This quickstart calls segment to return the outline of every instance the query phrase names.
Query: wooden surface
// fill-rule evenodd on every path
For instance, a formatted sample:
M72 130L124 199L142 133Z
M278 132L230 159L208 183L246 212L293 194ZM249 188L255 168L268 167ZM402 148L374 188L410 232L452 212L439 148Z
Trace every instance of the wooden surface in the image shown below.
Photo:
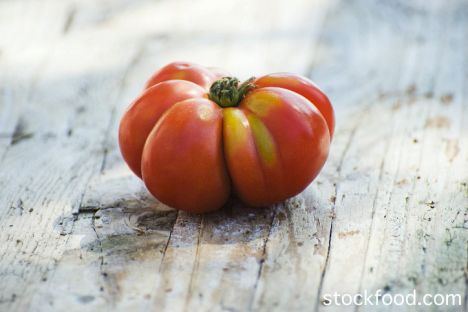
M374 1L370 0L338 1L187 1L64 1L60 0L14 1L0 1L0 311L338 311L467 310L468 168L468 3L464 1ZM138 95L147 77L159 67L172 60L185 60L225 68L242 78L278 71L292 71L311 77L329 94L337 113L337 128L328 162L319 177L300 195L268 209L248 209L235 202L219 212L202 216L176 212L153 200L121 160L116 142L117 124L124 109ZM321 297L334 292L351 294L379 289L394 294L416 290L420 293L461 294L463 302L461 307L324 306Z

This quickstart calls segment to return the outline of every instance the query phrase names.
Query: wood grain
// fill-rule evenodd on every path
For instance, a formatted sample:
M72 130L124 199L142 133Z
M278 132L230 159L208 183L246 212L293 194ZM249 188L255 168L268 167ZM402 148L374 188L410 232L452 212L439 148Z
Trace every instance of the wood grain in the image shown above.
M328 293L353 294L382 289L383 293L404 294L416 289L419 294L459 294L463 306L405 306L406 311L462 311L468 308L468 171L467 93L468 87L468 6L466 1L304 1L239 1L220 4L210 1L44 1L0 1L0 204L0 311L149 311L400 311L402 306L327 306L322 297ZM251 209L232 199L221 211L201 216L175 211L152 198L124 164L117 147L117 129L120 116L154 70L172 60L185 60L224 68L242 78L278 71L293 71L310 77L323 87L336 107L337 127L329 160L318 178L302 194L267 209Z

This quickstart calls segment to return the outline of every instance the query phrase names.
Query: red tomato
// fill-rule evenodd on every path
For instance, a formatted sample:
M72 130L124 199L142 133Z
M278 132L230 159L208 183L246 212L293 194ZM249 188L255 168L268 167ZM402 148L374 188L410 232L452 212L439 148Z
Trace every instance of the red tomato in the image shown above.
M133 103L122 118L119 131L119 142L123 156L129 166L144 182L149 191L162 202L175 208L198 213L215 210L222 207L232 192L246 203L253 206L265 206L284 200L301 192L316 177L326 161L334 125L333 109L326 95L308 79L292 74L273 74L241 83L235 78L227 77L216 80L220 75L198 65L183 63L171 63L153 76L148 84L149 88ZM205 89L211 84L210 90Z
M217 71L214 71L199 65L191 63L185 62L174 62L165 66L158 71L150 78L146 84L146 88L153 86L160 82L170 80L185 80L190 81L199 85L208 90L214 81L221 78Z
M256 79L255 84L258 87L279 87L288 89L302 95L318 108L325 119L327 123L331 137L333 136L335 123L334 112L332 105L328 98L313 82L306 78L295 74L287 73L276 73L274 74L270 74Z
M130 106L120 124L119 140L121 151L127 163L134 173L141 177L141 161L144 146L149 134L165 111L176 103L186 99L203 97L207 92L201 87L191 82L182 80L168 80L160 83L148 89Z

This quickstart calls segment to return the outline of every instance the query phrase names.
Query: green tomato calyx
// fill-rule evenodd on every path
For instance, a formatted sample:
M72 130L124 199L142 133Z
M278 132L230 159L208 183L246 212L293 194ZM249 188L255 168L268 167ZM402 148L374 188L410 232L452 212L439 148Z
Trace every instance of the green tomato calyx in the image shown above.
M256 78L253 77L240 84L240 82L237 78L233 77L224 77L214 82L210 88L209 97L212 101L216 102L219 106L223 107L233 107L238 106L245 96L251 89L256 88L252 81Z

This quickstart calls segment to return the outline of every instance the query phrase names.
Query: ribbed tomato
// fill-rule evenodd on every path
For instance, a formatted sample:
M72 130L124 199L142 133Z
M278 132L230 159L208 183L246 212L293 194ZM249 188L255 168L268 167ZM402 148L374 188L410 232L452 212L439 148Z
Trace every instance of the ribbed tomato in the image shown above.
M326 161L334 128L334 117L332 105L326 96L317 86L307 79L297 75L285 73L267 75L256 79L252 78L241 84L236 78L228 77L221 78L221 71L214 71L198 65L187 63L171 63L152 76L143 94L131 105L122 118L119 131L119 142L123 157L129 166L144 182L149 191L162 202L175 208L198 213L215 210L222 207L232 192L250 206L265 206L284 200L301 192L317 175Z

